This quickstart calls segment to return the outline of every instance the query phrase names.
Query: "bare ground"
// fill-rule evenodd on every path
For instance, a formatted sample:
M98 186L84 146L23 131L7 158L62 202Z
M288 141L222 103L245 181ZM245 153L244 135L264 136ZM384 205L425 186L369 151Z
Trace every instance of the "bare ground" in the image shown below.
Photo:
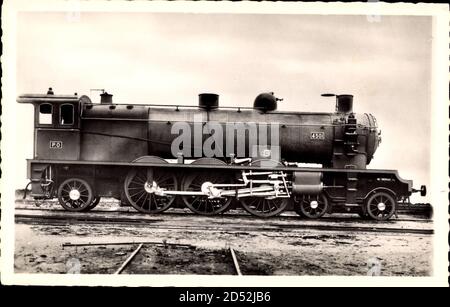
M139 244L74 247L63 247L62 243L86 243L151 241L190 244L193 248L173 246L159 246L146 243L122 274L236 274L228 247L234 247L243 275L367 275L370 265L374 263L380 268L380 274L387 276L427 276L431 274L432 235L353 232L349 233L317 230L304 230L256 232L247 231L237 232L229 232L225 230L205 231L148 228L144 226L126 225L67 224L62 226L16 224L15 273L66 273L75 271L81 273L114 273ZM201 224L207 219L199 216L190 216L185 219ZM249 223L254 225L267 223L267 220L248 217ZM159 215L158 219L174 219L169 215ZM183 223L183 217L177 217L177 223Z

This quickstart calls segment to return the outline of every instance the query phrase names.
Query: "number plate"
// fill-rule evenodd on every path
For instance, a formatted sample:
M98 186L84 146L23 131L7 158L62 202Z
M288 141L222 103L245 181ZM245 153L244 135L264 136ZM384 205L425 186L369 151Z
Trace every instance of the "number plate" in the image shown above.
M311 140L324 140L325 138L325 133L323 132L311 132L310 137Z
M63 142L61 141L50 141L50 149L62 149L63 145Z

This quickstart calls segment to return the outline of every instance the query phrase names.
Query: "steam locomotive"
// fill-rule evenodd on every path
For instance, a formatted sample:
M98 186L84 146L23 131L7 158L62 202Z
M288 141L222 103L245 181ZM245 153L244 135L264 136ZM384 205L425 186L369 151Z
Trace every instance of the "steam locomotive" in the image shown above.
M275 216L288 209L294 209L301 217L317 219L326 213L351 212L377 220L387 220L395 214L399 202L406 201L413 192L420 192L423 197L426 193L426 186L414 190L411 180L401 179L396 170L372 170L366 169L382 139L375 118L372 114L354 114L353 109L353 95L323 94L336 98L336 110L330 113L284 112L276 110L279 100L273 93L263 93L257 96L252 107L219 107L219 96L211 93L199 94L199 106L118 104L113 103L111 94L102 91L100 103L93 103L87 95L55 95L51 87L46 94L26 94L18 97L18 103L31 103L34 107L34 158L28 160L28 177L30 181L32 197L42 199L57 198L62 207L70 211L88 211L95 207L102 197L114 197L144 213L160 213L172 206L184 205L197 214L212 215L223 213L229 208L240 205L251 214L261 217Z

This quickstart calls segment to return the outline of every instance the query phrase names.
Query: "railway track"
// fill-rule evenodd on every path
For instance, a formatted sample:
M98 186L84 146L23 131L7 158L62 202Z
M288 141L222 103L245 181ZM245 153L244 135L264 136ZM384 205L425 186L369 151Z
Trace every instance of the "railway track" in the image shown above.
M213 217L185 216L169 218L167 214L159 215L143 216L130 215L124 216L122 211L118 214L92 212L86 213L60 212L56 211L16 210L15 219L16 223L44 225L90 224L107 225L132 225L138 227L192 231L239 232L291 232L305 230L380 233L433 235L434 231L429 221L416 220L411 222L398 223L394 221L381 223L370 221L343 219L340 221L334 217L332 221L325 219L316 220L288 219L273 219L266 220L256 219L249 216L241 217L230 216Z
M143 215L135 210L128 208L121 208L117 210L94 209L90 212L97 214L118 214L126 216L139 215ZM396 219L395 215L388 223L395 222L412 222L419 221L425 223L433 223L432 219L425 217L412 216L404 214L400 214ZM16 210L24 210L48 212L66 213L66 210L57 208L59 205L55 203L55 208L41 208L37 206L16 206ZM326 216L319 218L325 221L346 223L349 222L354 222L354 218L348 214L344 214L347 218L332 216ZM172 209L163 213L163 216L199 216L196 214L187 210ZM241 210L233 210L233 212L225 212L225 216L229 217L246 218L252 218L257 219L257 217L252 217L247 213ZM271 219L284 220L298 220L301 218L296 213L292 212L291 214L285 212L283 215L271 218ZM371 222L369 221L365 221L361 220L361 222ZM220 217L223 215L218 215L216 216ZM379 224L384 222L378 222Z

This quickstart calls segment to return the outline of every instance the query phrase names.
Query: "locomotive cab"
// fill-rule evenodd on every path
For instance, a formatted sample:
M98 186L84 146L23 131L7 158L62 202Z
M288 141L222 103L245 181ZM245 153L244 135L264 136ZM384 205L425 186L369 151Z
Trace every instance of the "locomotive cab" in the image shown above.
M30 103L34 105L34 149L33 151L34 159L45 160L75 160L79 159L80 153L79 147L80 139L80 123L78 114L79 110L79 99L77 95L55 95L50 87L46 95L32 94L21 95L17 100L20 103Z

